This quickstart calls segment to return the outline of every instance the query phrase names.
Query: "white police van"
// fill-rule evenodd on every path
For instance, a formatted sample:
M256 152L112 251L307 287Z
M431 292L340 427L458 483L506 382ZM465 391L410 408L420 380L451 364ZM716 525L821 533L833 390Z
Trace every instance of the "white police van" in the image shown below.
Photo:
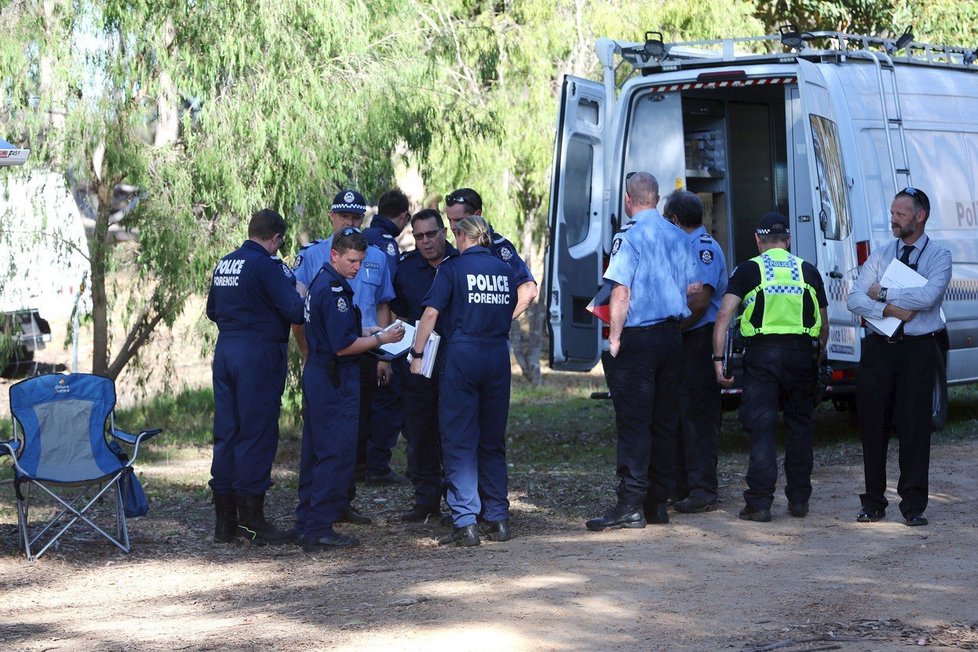
M756 255L753 233L759 215L774 209L791 221L792 252L817 266L823 274L829 303L830 335L827 354L834 371L831 391L840 407L851 398L863 331L860 321L846 308L846 298L859 266L874 249L893 242L888 211L893 194L907 186L925 189L933 205L926 232L951 250L954 273L944 301L951 347L944 373L951 384L978 381L978 135L978 53L967 49L914 43L909 31L895 40L828 32L801 33L784 27L780 35L669 44L656 32L648 32L644 44L601 39L595 47L605 76L601 82L570 76L564 78L552 178L547 275L551 365L554 369L591 370L606 346L606 330L587 310L608 261L612 236L623 220L624 180L628 171L650 171L659 180L662 197L680 186L698 194L705 204L704 223L725 251L729 268ZM941 423L946 412L946 383L941 381L935 394L935 420Z

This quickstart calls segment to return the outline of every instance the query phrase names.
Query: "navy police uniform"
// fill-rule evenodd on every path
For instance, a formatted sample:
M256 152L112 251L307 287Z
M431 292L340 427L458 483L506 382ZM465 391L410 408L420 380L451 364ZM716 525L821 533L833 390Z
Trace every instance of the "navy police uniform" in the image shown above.
M429 379L419 374L405 373L404 378L404 432L407 443L407 463L408 475L414 487L416 506L433 512L438 509L442 494L443 471L438 418L439 384L437 372ZM423 301L431 287L437 270L415 250L402 255L394 279L395 299L391 304L394 311L403 321L413 324L420 320L424 308ZM434 330L445 338L444 319L440 314ZM450 244L446 244L445 261L459 254ZM444 359L444 349L440 349L435 363L438 370Z
M536 282L528 266L518 253L516 249L510 241L492 230L490 225L490 251L497 257L508 264L512 269L514 284L514 289L528 282Z
M400 234L400 230L394 222L385 216L378 214L373 217L369 227L363 230L363 234L369 244L375 246L387 256L388 270L393 280L400 257L400 251L396 238Z
M741 319L741 334L747 338L743 364L743 391L739 413L740 419L750 438L750 455L744 496L747 507L743 517L771 508L778 472L774 437L780 404L788 430L785 441L785 493L790 505L805 512L812 490L810 479L813 465L813 401L819 353L818 336L822 327L820 309L828 305L821 276L814 266L780 248L776 247L738 266L729 281L727 293L741 298L746 310Z
M630 288L630 299L617 357L606 356L606 375L615 410L618 435L617 454L618 498L621 505L663 507L675 488L674 465L679 413L682 340L678 324L690 314L686 299L692 264L687 236L681 229L665 219L653 208L633 215L633 223L613 240L611 260L604 279Z
M295 289L295 279L288 267L272 256L258 243L247 239L240 248L223 258L214 270L205 313L220 328L213 365L213 383L215 403L213 456L210 485L215 493L257 496L264 494L271 484L270 474L279 439L278 422L287 369L287 346L290 324L303 322L303 303Z
M446 261L439 267L432 286L422 305L438 309L443 322L445 355L440 381L439 416L448 493L447 499L456 529L474 524L480 512L487 521L508 521L508 478L505 453L505 430L508 417L511 375L508 336L516 300L515 285L511 268L494 257L486 247L472 246L459 256Z
M714 289L711 302L699 320L683 331L683 343L682 392L680 398L680 435L678 439L676 472L676 496L681 498L689 496L695 504L713 505L718 501L717 454L722 413L720 392L711 360L713 328L723 295L726 291L728 275L724 256L719 243L701 226L687 234L691 253L695 267L691 281L700 282Z
M303 370L302 385L305 399L299 482L299 502L296 512L296 536L309 541L317 540L332 533L332 526L347 511L347 490L351 484L356 454L360 395L360 356L337 356L336 352L348 347L361 335L359 311L354 304L354 293L348 282L327 263L311 283L306 301L305 328L309 355Z

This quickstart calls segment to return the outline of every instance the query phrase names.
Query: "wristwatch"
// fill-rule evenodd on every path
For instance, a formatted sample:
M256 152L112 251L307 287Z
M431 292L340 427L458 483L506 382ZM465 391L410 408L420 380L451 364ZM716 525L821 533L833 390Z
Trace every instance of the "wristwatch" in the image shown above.
M876 300L881 302L885 302L887 297L887 287L881 287L877 294Z
M711 358L713 362L721 362L725 359L723 355L712 354Z
M409 352L414 359L419 359L423 358L424 353L423 349L421 352L417 352L413 348L409 350Z

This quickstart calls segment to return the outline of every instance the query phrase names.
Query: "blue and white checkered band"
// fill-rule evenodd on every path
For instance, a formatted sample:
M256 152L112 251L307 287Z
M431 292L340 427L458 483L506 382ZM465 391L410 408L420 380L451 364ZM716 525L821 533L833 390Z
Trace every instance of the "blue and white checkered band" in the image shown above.
M766 254L762 254L764 276L766 281L772 281L775 277L775 268L790 268L792 280L796 281L800 280L799 273L799 266L795 265L792 260L782 261L775 261Z
M388 243L387 246L387 253L389 256L393 256L397 255L397 250L394 244L392 243Z
M505 261L509 261L512 258L513 254L511 250L507 247L502 247L499 251L501 259Z
M337 310L341 313L346 313L349 309L349 305L347 299L344 297L336 297L336 306Z
M700 250L700 260L705 264L711 264L713 261L713 253L709 250Z
M757 228L755 232L759 235L768 235L772 233L774 229L768 228L767 229L761 228ZM790 235L790 230L786 228L778 229L778 234Z
M765 293L774 294L789 294L800 295L804 293L804 288L796 286L772 285L766 287L764 290Z
M615 238L612 245L611 254L614 255L619 251L621 244L621 238Z
M297 255L293 263L293 265L292 269L294 270L299 268L303 260L303 256L300 254L298 255Z

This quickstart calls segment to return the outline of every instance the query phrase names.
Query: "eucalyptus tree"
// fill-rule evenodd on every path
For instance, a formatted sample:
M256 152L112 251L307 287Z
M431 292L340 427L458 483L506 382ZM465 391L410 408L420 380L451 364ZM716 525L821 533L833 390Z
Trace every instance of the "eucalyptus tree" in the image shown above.
M90 243L94 372L116 377L162 324L171 325L192 293L203 291L213 261L245 237L247 217L256 207L275 206L303 230L318 231L326 222L327 203L339 185L355 184L368 193L390 182L394 148L407 142L413 151L426 152L437 107L417 94L429 70L419 51L408 0L227 0L220 2L177 0L14 0L3 7L4 38L0 42L1 115L8 135L31 147L34 162L61 171L86 190L85 200L96 225ZM136 237L133 246L119 246L108 237L110 223L119 217L120 205L126 205L119 226ZM112 341L113 330L126 333L121 341Z

